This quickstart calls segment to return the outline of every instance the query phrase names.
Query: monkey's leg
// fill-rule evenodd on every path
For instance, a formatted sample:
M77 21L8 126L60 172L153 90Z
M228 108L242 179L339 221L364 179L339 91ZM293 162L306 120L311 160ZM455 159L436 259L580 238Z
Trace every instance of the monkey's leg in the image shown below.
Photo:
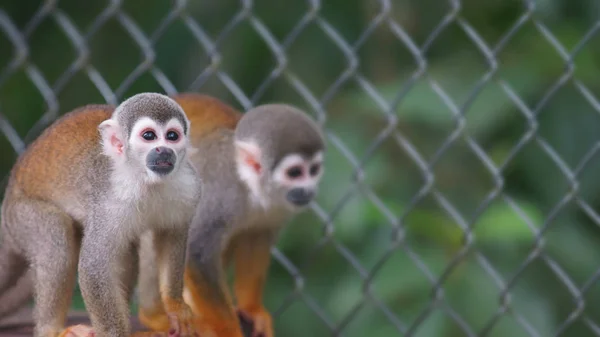
M195 265L188 264L185 274L185 284L186 292L190 295L186 299L192 308L197 318L195 324L199 332L201 337L207 336L212 337L243 337L242 332L231 299L224 281L214 279Z
M161 298L166 312L170 322L170 327L175 333L179 333L183 336L197 335L194 323L194 315L191 309L185 302L183 298L183 288L184 282L182 277L185 267L187 239L188 235L188 228L182 230L157 231L153 233L153 243L157 253L157 263L159 275L159 286Z
M128 251L124 254L123 264L127 268L122 268L118 277L122 282L122 287L124 295L128 304L132 301L136 283L138 278L139 270L139 264L138 245L133 243L132 243Z
M175 333L148 332L144 331L130 334L129 308L127 304L131 297L138 273L138 254L136 245L132 244L126 245L111 245L112 241L103 236L102 232L94 231L97 227L90 230L87 234L88 240L84 239L82 247L79 267L80 273L80 284L85 303L95 329L84 325L70 326L61 337L81 337L81 333L90 332L97 336L124 336L128 335L132 337L180 337Z
M155 331L168 331L170 324L161 298L159 284L159 272L156 266L157 262L156 251L153 242L153 237L152 232L147 232L140 238L139 257L139 275L138 279L139 305L138 318L143 325Z
M63 330L75 285L79 245L79 239L76 234L73 221L69 216L53 205L44 202L29 200L21 200L14 203L7 221L15 222L7 224L11 232L19 226L19 236L14 239L25 249L25 254L29 257L33 277L35 306L34 310L35 326L34 333L35 337L56 337Z
M197 317L196 325L202 337L207 336L232 337L243 337L240 326L223 273L221 247L222 235L227 226L217 223L212 226L203 226L201 231L195 232L191 241L190 252L184 277L186 294L186 300L190 305Z
M241 319L252 322L254 329L252 337L273 337L272 317L268 311L264 308L262 296L271 257L270 250L275 238L275 233L268 231L263 232L254 232L241 235L232 242L232 248L235 270L235 278L234 287L237 303L237 312Z
M79 266L79 282L83 299L96 335L100 337L111 336L126 336L131 334L129 315L129 309L125 292L120 288L124 283L122 270L133 267L127 264L130 251L130 242L120 242L113 235L111 226L126 226L117 219L108 219L101 221L93 214L89 217L90 222L86 224L86 229L81 247Z

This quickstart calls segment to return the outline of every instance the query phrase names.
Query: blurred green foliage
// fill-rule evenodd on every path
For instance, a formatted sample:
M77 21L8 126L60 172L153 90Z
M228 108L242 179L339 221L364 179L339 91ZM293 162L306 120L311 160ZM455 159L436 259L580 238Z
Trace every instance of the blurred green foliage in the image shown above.
M593 278L600 265L600 232L594 211L600 204L600 162L597 154L600 119L598 98L587 99L580 88L584 84L591 98L600 92L600 34L594 34L581 46L587 33L599 25L599 2L591 0L539 0L519 29L507 35L528 10L522 1L462 1L459 14L437 34L433 33L452 10L446 2L430 0L396 0L386 17L400 25L418 47L431 41L419 60L384 21L364 35L382 9L380 1L324 0L316 16L284 50L288 62L283 74L270 82L265 91L253 96L277 65L277 59L248 19L220 38L218 49L222 59L214 63L180 18L173 21L153 45L155 63L181 92L191 89L215 95L242 110L243 106L215 74L200 82L194 80L211 65L228 74L255 104L273 101L286 101L316 113L289 81L290 74L300 80L328 113L322 121L329 138L326 173L319 199L327 224L314 212L303 213L288 226L277 247L298 267L303 281L298 283L279 262L272 263L265 302L276 313L276 331L279 336L327 336L331 331L311 306L318 306L331 325L343 324L343 335L384 337L401 335L394 324L411 329L412 336L468 336L464 329L491 337L549 336L561 330L564 336L593 336L588 320L600 317L600 289ZM97 70L115 91L144 59L142 51L114 16L89 39L90 63ZM28 35L29 57L24 65L35 64L51 88L72 64L78 52L52 16L48 16ZM0 85L0 109L22 138L49 107L22 66ZM281 43L310 11L306 1L256 0L251 11ZM184 13L195 20L214 41L242 7L236 0L190 1ZM81 66L56 95L59 115L79 105L106 101ZM172 7L169 1L125 0L122 9L150 37ZM109 3L104 1L60 0L54 5L84 33ZM5 1L0 5L22 32L41 4L37 0ZM164 91L148 71L123 90L117 100L142 91ZM0 135L0 174L7 174L17 155L6 139ZM15 55L15 46L0 32L0 68L6 67ZM493 63L458 23L466 22L491 49ZM360 63L349 79L338 81L351 63L342 50L348 47ZM361 76L390 106L386 112L354 76ZM547 145L575 175L576 187L543 147ZM570 69L538 22L565 48L573 65ZM348 45L342 49L319 24L323 19ZM406 138L428 167L424 169L402 145ZM563 327L580 300L585 302L585 309ZM573 71L546 101L545 97L567 71ZM426 75L411 82L421 63L426 66ZM497 178L482 159L482 154L500 171ZM393 322L380 308L384 305L397 319ZM575 197L562 204L561 199L574 191ZM582 160L592 153L591 159L579 170ZM350 262L344 254L351 254L360 266ZM590 205L590 213L580 207L582 201ZM563 279L581 292L571 292ZM464 115L464 122L457 123L455 114ZM480 145L475 153L469 139ZM81 298L76 298L74 306L82 308Z

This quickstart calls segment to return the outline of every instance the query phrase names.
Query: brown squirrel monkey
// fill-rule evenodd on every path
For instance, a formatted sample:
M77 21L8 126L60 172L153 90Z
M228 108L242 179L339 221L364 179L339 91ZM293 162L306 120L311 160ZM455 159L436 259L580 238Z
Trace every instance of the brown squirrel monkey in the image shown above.
M183 94L172 97L181 105L192 122L191 140L197 152L191 158L203 181L203 194L190 229L185 276L184 298L197 316L196 328L201 337L243 337L239 319L251 322L254 328L252 336L273 337L272 317L262 304L262 295L271 256L271 248L285 222L308 205L315 196L323 173L324 139L316 123L300 110L289 105L279 104L262 105L241 114L215 98L196 94ZM140 243L139 318L143 324L156 331L165 331L169 326L160 300L157 283L157 271L152 269L152 241L144 240ZM224 268L232 261L234 265L234 288L236 303L235 307L226 283Z
M190 223L201 195L201 180L189 160L190 149L189 136L190 122L181 107L169 97L158 93L141 93L128 98L115 108L109 105L89 105L67 113L45 130L21 155L12 169L1 210L2 241L0 245L0 267L4 272L0 278L0 294L8 290L29 267L32 273L35 303L34 314L36 337L76 336L121 337L131 336L128 303L137 280L139 238L143 232L149 232L156 250L161 298L169 319L169 336L196 336L193 324L193 314L182 298L187 236ZM80 325L64 327L76 279L76 272L86 308L90 316L91 326ZM135 334L152 336L158 333L144 332Z

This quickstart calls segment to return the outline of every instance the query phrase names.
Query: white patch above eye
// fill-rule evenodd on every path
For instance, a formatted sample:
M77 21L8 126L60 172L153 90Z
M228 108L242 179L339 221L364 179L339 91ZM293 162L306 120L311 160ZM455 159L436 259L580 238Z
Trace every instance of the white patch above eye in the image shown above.
M182 138L185 136L184 133L184 128L181 124L179 120L180 119L173 118L172 119L168 121L164 127L164 131L165 133L169 130L174 130L178 132L180 137Z
M316 163L320 164L322 163L324 158L323 151L319 151L312 157L314 158L310 159L311 164L315 164Z
M140 117L134 124L131 130L129 137L131 139L137 137L141 137L142 132L146 129L152 129L157 135L160 139L160 132L159 126L155 121L148 117Z
M159 146L163 146L167 144L171 147L180 148L187 146L185 140L186 138L183 132L183 127L178 119L174 118L170 119L165 125L160 125L150 117L144 116L134 123L129 136L129 141L137 147L146 148L150 143L154 147ZM169 130L173 130L177 132L179 136L178 142L171 142L166 139L166 134ZM155 133L156 139L149 141L147 141L142 138L142 133L147 129Z
M287 170L294 166L301 166L304 174L306 174L305 160L298 154L292 154L288 155L282 159L275 169L273 173L273 179L277 182L281 184L285 184L286 185L290 183L290 179L287 175Z
M314 176L312 178L316 180L316 184L318 182L322 176L325 168L323 164L324 156L323 151L318 151L313 157L310 161L310 165L309 167L316 164L319 165L318 173Z
M315 188L319 181L323 171L322 162L323 157L321 152L319 152L310 160L306 160L299 154L291 154L284 157L280 162L273 172L273 180L282 186L295 187L302 187ZM300 167L303 173L299 176L294 178L289 176L288 171L294 167ZM322 165L321 166L317 175L313 176L310 175L310 167L315 164Z
M315 185L313 177L311 177L309 172L310 168L310 163L299 154L294 153L286 156L281 160L273 172L273 180L279 184L285 186L310 187ZM289 177L289 170L295 167L297 167L301 169L302 174L297 177Z

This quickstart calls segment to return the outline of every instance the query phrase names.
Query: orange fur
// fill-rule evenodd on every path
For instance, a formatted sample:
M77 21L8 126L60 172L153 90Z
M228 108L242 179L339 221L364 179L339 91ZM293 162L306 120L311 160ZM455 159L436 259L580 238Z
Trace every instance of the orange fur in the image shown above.
M185 286L190 293L191 301L190 306L196 316L196 326L197 330L201 336L209 336L213 333L217 337L243 337L240 330L238 321L230 298L227 292L225 292L226 299L225 303L229 305L223 306L221 301L213 301L215 294L218 290L207 284L201 278L198 273L188 267L184 275L184 280ZM226 286L222 285L221 289L226 290Z
M231 245L233 256L235 272L235 278L234 287L237 304L238 312L243 316L250 319L254 325L254 334L260 333L265 337L273 337L272 318L269 312L264 308L262 296L268 270L270 263L270 250L272 239L271 233L258 232L241 234L233 241Z
M150 329L154 331L166 331L170 328L170 324L167 316L162 306L160 308L156 308L156 311L149 312L145 310L139 310L138 317L141 324Z
M66 195L65 189L69 188L69 184L77 184L70 177L69 173L71 168L82 164L88 149L98 146L100 137L97 127L103 121L110 118L115 107L108 105L88 105L68 113L61 118L64 122L55 124L46 129L30 147L26 155L19 158L14 168L14 180L19 192L34 198L45 200L49 195ZM62 134L62 137L54 137L52 141L44 141L53 134Z

